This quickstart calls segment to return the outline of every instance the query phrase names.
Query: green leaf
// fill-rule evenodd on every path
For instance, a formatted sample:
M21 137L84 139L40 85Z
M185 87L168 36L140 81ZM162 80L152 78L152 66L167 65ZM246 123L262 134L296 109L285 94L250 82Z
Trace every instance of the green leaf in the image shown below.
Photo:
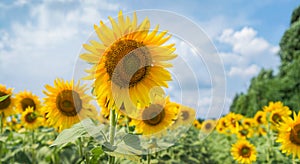
M6 96L1 96L0 98L0 102L1 102L8 98L10 95L4 95Z
M102 146L102 150L106 152L114 152L112 151L116 150L117 146L114 146L112 145L108 142L104 142Z
M89 162L92 164L98 164L99 162L99 158L100 158L103 153L104 155L104 150L103 152L102 147L98 146L100 147L96 147L91 150L91 158Z
M141 143L139 137L137 135L127 134L123 137L123 139L124 143L129 146L135 149L142 150Z
M79 122L71 127L70 129L66 129L61 132L57 137L51 146L59 145L75 141L76 140L80 137L84 136L87 133L85 127L81 124L83 123Z

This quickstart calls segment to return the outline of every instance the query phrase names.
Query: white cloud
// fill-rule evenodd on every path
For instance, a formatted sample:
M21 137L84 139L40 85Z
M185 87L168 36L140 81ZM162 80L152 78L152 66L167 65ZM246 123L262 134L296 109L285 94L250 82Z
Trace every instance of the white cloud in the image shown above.
M245 27L239 31L235 31L232 29L226 29L224 30L219 38L220 42L228 44L232 46L233 53L237 53L243 56L253 56L266 54L270 53L274 53L275 50L276 52L277 47L270 45L266 40L262 38L257 36L257 30L256 32L253 28L247 27Z
M82 45L93 31L93 24L104 18L104 13L117 9L119 5L105 1L89 2L91 1L73 1L72 8L65 7L59 8L55 5L64 5L64 3L71 3L67 1L45 1L44 3L28 4L29 8L29 13L23 13L28 15L28 19L24 20L15 20L4 29L0 29L0 68L1 72L0 81L10 86L15 88L15 92L26 89L33 91L36 94L43 96L42 92L44 84L52 84L56 77L64 78L69 81L72 78L75 61ZM18 4L25 4L25 1L19 1Z
M245 78L254 76L255 75L259 72L260 68L257 65L253 64L248 67L246 68L235 67L231 67L229 72L228 75L231 76L237 76Z

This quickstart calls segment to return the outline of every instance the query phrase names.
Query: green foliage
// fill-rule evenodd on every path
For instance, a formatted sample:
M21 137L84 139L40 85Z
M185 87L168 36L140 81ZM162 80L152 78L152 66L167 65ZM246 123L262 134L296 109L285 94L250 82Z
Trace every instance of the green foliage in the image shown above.
M299 6L293 11L291 19L291 24L292 24L300 20L300 6Z
M256 111L261 109L265 106L271 101L281 101L295 111L299 111L300 107L300 81L299 83L300 75L300 22L299 18L300 6L294 10L292 17L292 23L290 27L284 34L280 42L280 50L279 54L281 61L280 69L278 74L274 75L272 70L266 70L262 69L257 77L254 77L251 81L251 83L246 93L241 93L236 95L230 108L230 111L242 114L246 116L251 117L256 113Z
M1 96L0 98L0 102L4 101L4 100L10 96L11 95L4 95L6 96Z

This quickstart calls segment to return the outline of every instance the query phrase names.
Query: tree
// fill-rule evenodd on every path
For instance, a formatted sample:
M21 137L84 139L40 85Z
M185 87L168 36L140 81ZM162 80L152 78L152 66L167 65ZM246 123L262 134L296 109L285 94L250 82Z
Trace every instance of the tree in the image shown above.
M290 28L286 30L280 42L280 50L279 54L281 61L280 69L278 75L273 75L273 70L268 70L262 69L257 77L252 78L251 83L246 93L241 93L236 95L230 108L232 112L240 113L247 116L252 117L256 112L256 111L261 109L265 106L271 101L282 101L285 105L289 106L291 110L298 111L300 108L300 6L294 10L292 15Z

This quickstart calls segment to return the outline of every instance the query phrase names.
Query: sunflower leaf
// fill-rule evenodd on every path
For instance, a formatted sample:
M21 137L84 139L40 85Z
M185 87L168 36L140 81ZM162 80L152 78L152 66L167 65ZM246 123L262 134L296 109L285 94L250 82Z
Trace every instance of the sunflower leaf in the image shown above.
M127 134L123 137L123 139L124 143L129 146L135 149L140 150L142 149L141 143L139 137L137 135Z
M5 95L0 97L0 102L1 102L8 98L10 95Z
M63 130L57 137L51 146L54 146L63 144L75 141L76 140L81 137L85 136L87 133L86 127L90 125L91 123L93 124L91 120L90 119L86 119L78 123L73 125L71 128Z

